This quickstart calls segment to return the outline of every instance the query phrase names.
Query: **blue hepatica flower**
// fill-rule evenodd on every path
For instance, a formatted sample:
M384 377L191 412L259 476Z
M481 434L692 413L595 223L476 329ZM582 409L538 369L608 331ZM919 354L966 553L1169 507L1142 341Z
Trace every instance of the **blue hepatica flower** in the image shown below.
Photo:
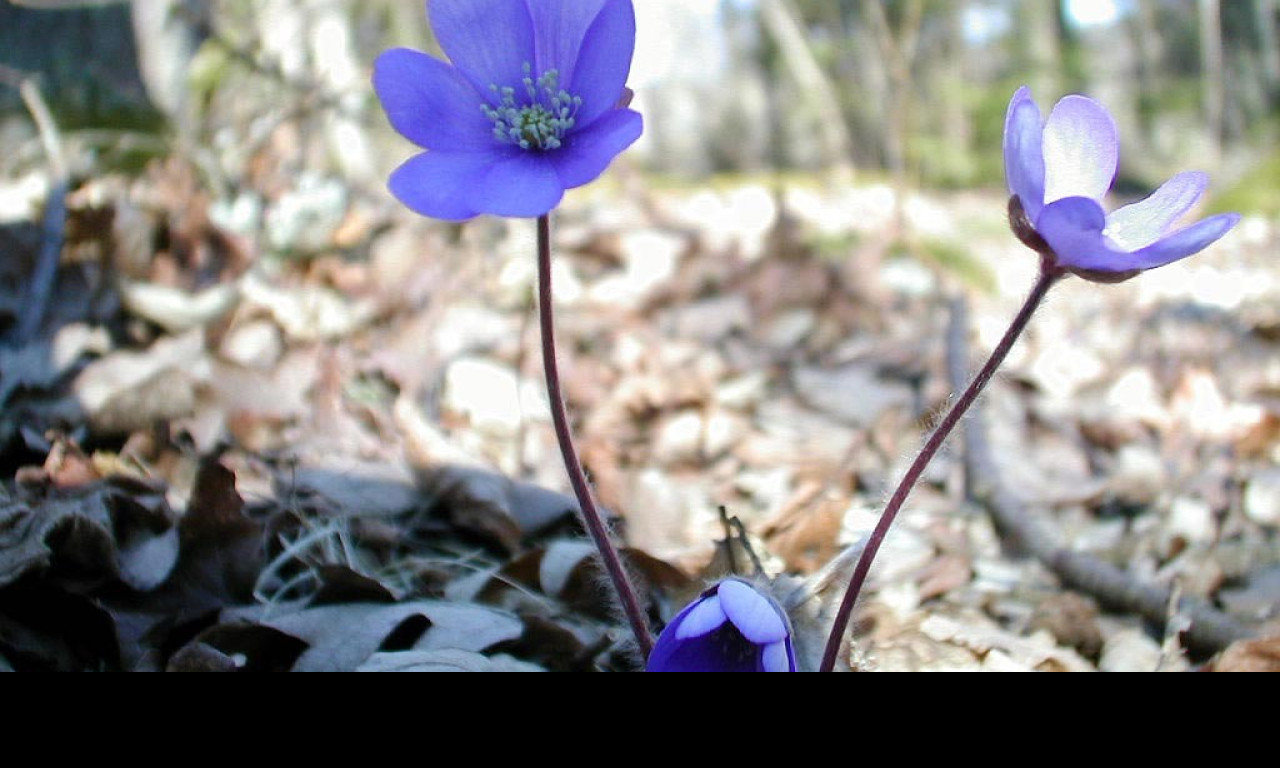
M523 218L543 216L557 206L566 191L597 179L617 155L637 140L643 131L642 116L624 106L635 38L635 17L631 0L428 0L428 12L436 38L451 64L418 51L400 48L384 52L375 64L374 87L395 130L425 150L394 171L389 184L392 194L414 211L437 219L460 221L484 214Z
M1116 178L1119 160L1118 130L1112 116L1096 101L1079 95L1063 98L1044 122L1028 87L1017 91L1009 107L1004 138L1007 181L1014 198L1010 208L1014 229L1028 245L1055 259L1058 267L1099 281L1119 281L1195 254L1222 238L1241 218L1234 214L1217 215L1180 230L1173 229L1203 195L1208 185L1208 175L1196 172L1181 173L1170 180L1147 199L1107 214L1103 203Z
M790 624L785 614L775 601L746 582L738 579L728 579L709 590L674 618L661 634L648 661L647 670L651 672L796 672L796 665Z

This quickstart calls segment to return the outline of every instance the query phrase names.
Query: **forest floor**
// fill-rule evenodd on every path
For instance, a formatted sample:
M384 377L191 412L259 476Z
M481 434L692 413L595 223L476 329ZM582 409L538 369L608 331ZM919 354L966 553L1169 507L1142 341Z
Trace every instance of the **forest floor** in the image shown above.
M574 519L542 384L533 296L535 269L533 223L484 219L459 227L424 221L398 209L384 194L305 175L265 191L215 196L191 165L174 158L135 176L98 175L69 187L65 227L46 227L47 174L0 181L0 315L10 320L0 368L0 670L628 670L636 668ZM995 344L1034 280L1037 260L1008 233L999 193L915 194L899 213L885 185L745 182L702 190L650 188L624 167L599 185L572 193L555 222L557 317L568 403L591 481L646 582L654 620L667 619L726 566L726 516L741 521L764 572L756 574L738 544L732 562L785 595L808 668L841 579L822 568L869 533L888 493L957 384ZM1058 288L987 393L966 450L958 433L914 493L874 570L844 662L858 670L1160 670L1280 668L1280 306L1280 228L1255 217L1205 254L1113 287L1071 280ZM36 268L49 241L59 268L43 308ZM1055 543L1048 552L1016 537L1025 525Z

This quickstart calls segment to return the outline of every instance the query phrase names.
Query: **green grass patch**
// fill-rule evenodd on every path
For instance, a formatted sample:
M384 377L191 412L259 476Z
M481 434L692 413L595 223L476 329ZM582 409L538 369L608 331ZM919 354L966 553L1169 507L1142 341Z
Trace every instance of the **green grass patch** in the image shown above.
M1235 212L1262 215L1272 219L1280 218L1280 153L1276 153L1259 165L1236 184L1213 197L1208 212L1212 213Z

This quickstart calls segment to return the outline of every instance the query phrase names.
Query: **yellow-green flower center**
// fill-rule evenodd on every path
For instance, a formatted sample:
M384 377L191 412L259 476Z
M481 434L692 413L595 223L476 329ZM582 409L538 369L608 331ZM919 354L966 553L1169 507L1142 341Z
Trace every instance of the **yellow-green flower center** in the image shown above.
M571 95L560 87L558 70L549 70L535 80L532 76L532 67L527 62L524 66L525 76L522 82L525 94L518 104L516 88L491 85L490 90L500 99L497 106L486 104L481 107L483 112L494 124L493 136L501 142L515 145L525 150L547 151L560 148L567 133L574 127L576 114L582 103L582 98Z

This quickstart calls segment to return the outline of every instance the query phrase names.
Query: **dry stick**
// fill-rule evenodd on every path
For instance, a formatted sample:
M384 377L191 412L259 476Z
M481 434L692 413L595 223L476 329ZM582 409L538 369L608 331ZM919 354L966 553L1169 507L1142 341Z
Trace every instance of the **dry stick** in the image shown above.
M557 439L574 492L577 497L586 527L596 547L635 637L642 658L647 660L653 648L654 643L645 614L592 495L573 441L562 392L556 354L552 282L552 271L549 216L541 216L537 223L539 281L539 313L541 322L542 350L548 395Z
M55 282L62 249L67 214L66 201L69 185L60 136L54 119L33 78L24 79L18 89L37 126L54 177L47 198L42 231L42 245L34 268L27 300L24 304L16 332L16 339L19 344L30 342L38 333L43 322L51 292Z
M907 498L929 464L1004 361L1049 291L1065 274L1047 259L1043 259L1040 274L1027 300L987 362L930 436L896 489L862 551L834 621L819 670L827 673L833 670L854 608L871 566L886 536Z
M1169 618L1172 589L1141 583L1122 570L1089 554L1073 551L1061 545L1062 537L1043 516L1033 514L1001 480L999 466L987 440L981 413L977 408L965 426L964 462L971 496L984 503L1003 536L1032 555L1060 578L1065 585L1093 596L1104 606L1112 610L1137 614L1163 627ZM1185 636L1188 645L1197 652L1213 653L1254 633L1234 619L1198 599L1185 598L1177 603L1179 612L1190 618L1191 626ZM963 382L968 373L967 348L967 305L961 297L953 303L948 340L948 370L952 385Z

